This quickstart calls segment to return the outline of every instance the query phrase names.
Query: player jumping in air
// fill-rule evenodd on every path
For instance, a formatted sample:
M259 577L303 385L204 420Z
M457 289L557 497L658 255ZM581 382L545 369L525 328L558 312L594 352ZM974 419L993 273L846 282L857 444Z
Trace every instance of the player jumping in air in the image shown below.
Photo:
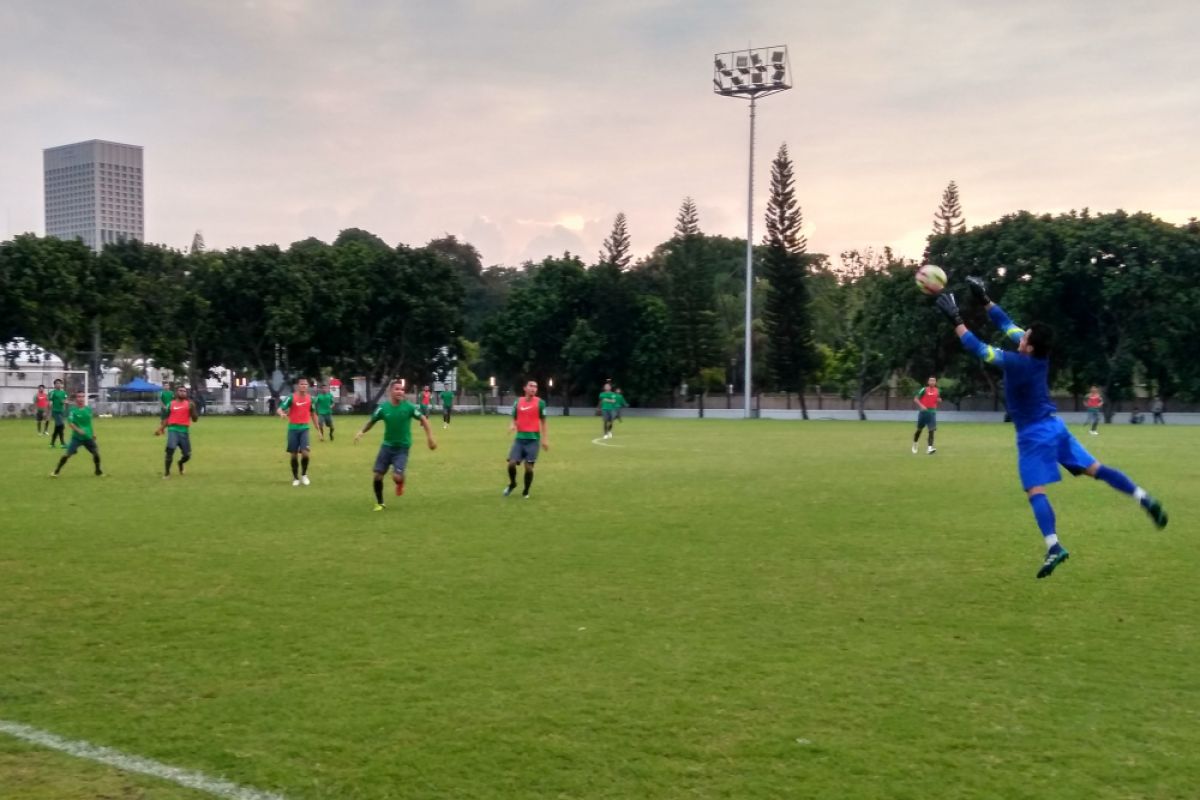
M66 421L73 433L71 443L67 446L67 450L50 476L57 478L60 472L69 459L75 454L80 447L86 449L92 454L96 476L102 476L101 461L98 447L92 425L92 410L86 404L86 397L83 391L76 391L74 398L74 404L69 413Z
M180 450L180 459L178 463L179 476L184 476L184 465L191 459L190 424L199 420L199 415L195 404L189 398L186 386L180 386L169 403L166 416L155 433L156 436L167 435L163 479L170 479L171 468L176 448Z
M534 476L534 469L539 449L549 450L544 401L537 397L538 383L530 379L525 385L523 396L514 403L512 414L513 420L509 430L517 433L508 457L507 468L509 483L502 494L506 497L516 489L517 466L523 462L525 466L523 498L528 499Z
M1103 399L1097 386L1093 385L1085 401L1085 406L1087 410L1087 422L1090 426L1089 434L1093 435L1098 435L1097 427L1099 423L1101 410L1103 406Z
M49 394L50 410L54 425L54 429L51 437L50 448L55 447L55 441L58 440L63 448L67 448L64 436L64 426L66 414L67 393L63 390L63 381L56 378L53 382L53 388Z
M324 441L326 428L329 433L329 441L334 441L334 430L333 411L334 399L329 386L324 384L317 384L317 392L314 396L314 406L316 414L316 426L320 439Z
M310 459L310 442L309 438L312 414L312 397L309 393L309 385L307 378L301 378L296 382L294 394L284 399L276 415L288 418L287 452L291 455L291 468L293 476L292 486L308 486L310 482L307 472Z
M964 348L984 361L1003 369L1006 405L1016 429L1019 474L1048 551L1036 576L1046 578L1070 555L1057 538L1055 515L1045 491L1046 485L1061 480L1059 464L1075 476L1086 474L1135 499L1160 529L1167 525L1168 518L1162 504L1117 469L1101 464L1082 447L1056 415L1056 406L1051 402L1048 381L1049 356L1053 338L1053 331L1045 324L1035 323L1025 330L1015 326L1002 309L989 299L983 279L972 277L967 280L976 299L984 304L993 323L1018 345L1016 352L999 350L985 344L965 327L953 293L943 292L936 301L939 310L951 320Z
M599 410L603 418L603 439L612 439L613 425L619 405L618 395L612 391L611 383L605 383L602 391L599 395Z
M446 429L450 423L452 415L455 393L447 387L440 393L440 397L443 407L443 428Z
M928 428L927 447L927 454L935 454L934 438L937 427L936 411L940 400L936 377L932 376L927 379L927 385L921 388L914 398L914 402L919 410L916 430L913 436L912 453L917 455L918 449L918 442L922 429Z
M426 418L414 404L406 400L404 385L398 380L391 383L388 401L380 404L364 426L355 436L354 444L379 421L384 421L384 437L376 458L373 471L373 488L376 500L374 511L379 512L385 509L383 498L383 477L391 467L396 496L403 495L405 482L406 468L412 443L411 422L416 418L425 432L429 450L436 450L437 446Z
M42 436L48 435L49 420L48 416L49 406L49 398L44 385L39 385L35 394L34 401L36 419L37 435Z

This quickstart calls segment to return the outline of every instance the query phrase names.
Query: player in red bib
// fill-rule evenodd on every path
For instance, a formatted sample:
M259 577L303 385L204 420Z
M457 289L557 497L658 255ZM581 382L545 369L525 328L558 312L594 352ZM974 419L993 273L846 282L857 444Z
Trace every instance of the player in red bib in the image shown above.
M35 394L34 401L36 415L37 435L42 436L49 435L49 396L44 385L39 385Z
M524 462L524 488L522 496L528 500L534 474L534 468L538 455L539 448L548 451L547 428L545 413L545 402L537 397L538 383L530 379L525 385L524 395L514 403L512 414L513 420L509 430L517 433L508 457L507 466L509 483L502 494L507 497L516 489L517 465Z
M1094 385L1090 387L1090 391L1085 400L1085 406L1087 410L1087 421L1090 426L1089 434L1093 435L1098 435L1097 427L1099 423L1101 411L1103 407L1103 399L1098 387Z
M174 393L166 408L166 415L161 421L155 436L167 434L164 470L164 480L170 477L175 448L180 450L180 460L177 465L180 477L184 476L184 464L191 459L190 424L198 420L199 415L195 405L189 398L187 387L181 385Z
M934 439L937 425L936 416L937 407L940 400L936 377L932 376L928 378L927 385L920 390L914 398L914 402L919 410L916 430L913 437L912 450L913 455L918 452L918 442L922 429L928 428L927 454L935 454Z
M310 445L309 436L312 418L313 399L309 392L309 384L307 378L301 378L296 381L294 394L283 400L276 415L289 419L287 449L291 457L291 468L293 475L293 486L309 485L310 481L307 474L310 458Z

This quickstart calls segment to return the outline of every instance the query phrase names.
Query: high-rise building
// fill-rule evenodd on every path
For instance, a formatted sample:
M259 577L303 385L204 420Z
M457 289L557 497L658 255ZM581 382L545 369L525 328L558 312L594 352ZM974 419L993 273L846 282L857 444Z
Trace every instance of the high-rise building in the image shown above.
M105 244L127 239L144 240L143 147L96 140L50 148L43 150L46 235L64 239L79 239L98 253Z

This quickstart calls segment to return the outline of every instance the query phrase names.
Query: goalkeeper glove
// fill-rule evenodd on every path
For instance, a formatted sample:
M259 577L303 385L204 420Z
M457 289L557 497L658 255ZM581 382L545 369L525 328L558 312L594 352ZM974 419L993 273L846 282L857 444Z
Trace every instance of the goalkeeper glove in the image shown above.
M952 321L956 326L964 323L957 302L952 292L942 292L937 298L935 303L939 311Z
M985 305L989 304L992 302L987 293L987 288L983 279L975 276L971 276L966 278L967 283L975 300Z

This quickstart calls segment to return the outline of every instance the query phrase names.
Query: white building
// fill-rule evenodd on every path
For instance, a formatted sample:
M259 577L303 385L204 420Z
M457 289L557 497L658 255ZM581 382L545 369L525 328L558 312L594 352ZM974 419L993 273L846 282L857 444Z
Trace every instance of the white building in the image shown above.
M78 239L98 253L105 244L126 239L144 240L144 200L143 147L96 140L90 141L50 148L43 150L46 235L64 239Z

